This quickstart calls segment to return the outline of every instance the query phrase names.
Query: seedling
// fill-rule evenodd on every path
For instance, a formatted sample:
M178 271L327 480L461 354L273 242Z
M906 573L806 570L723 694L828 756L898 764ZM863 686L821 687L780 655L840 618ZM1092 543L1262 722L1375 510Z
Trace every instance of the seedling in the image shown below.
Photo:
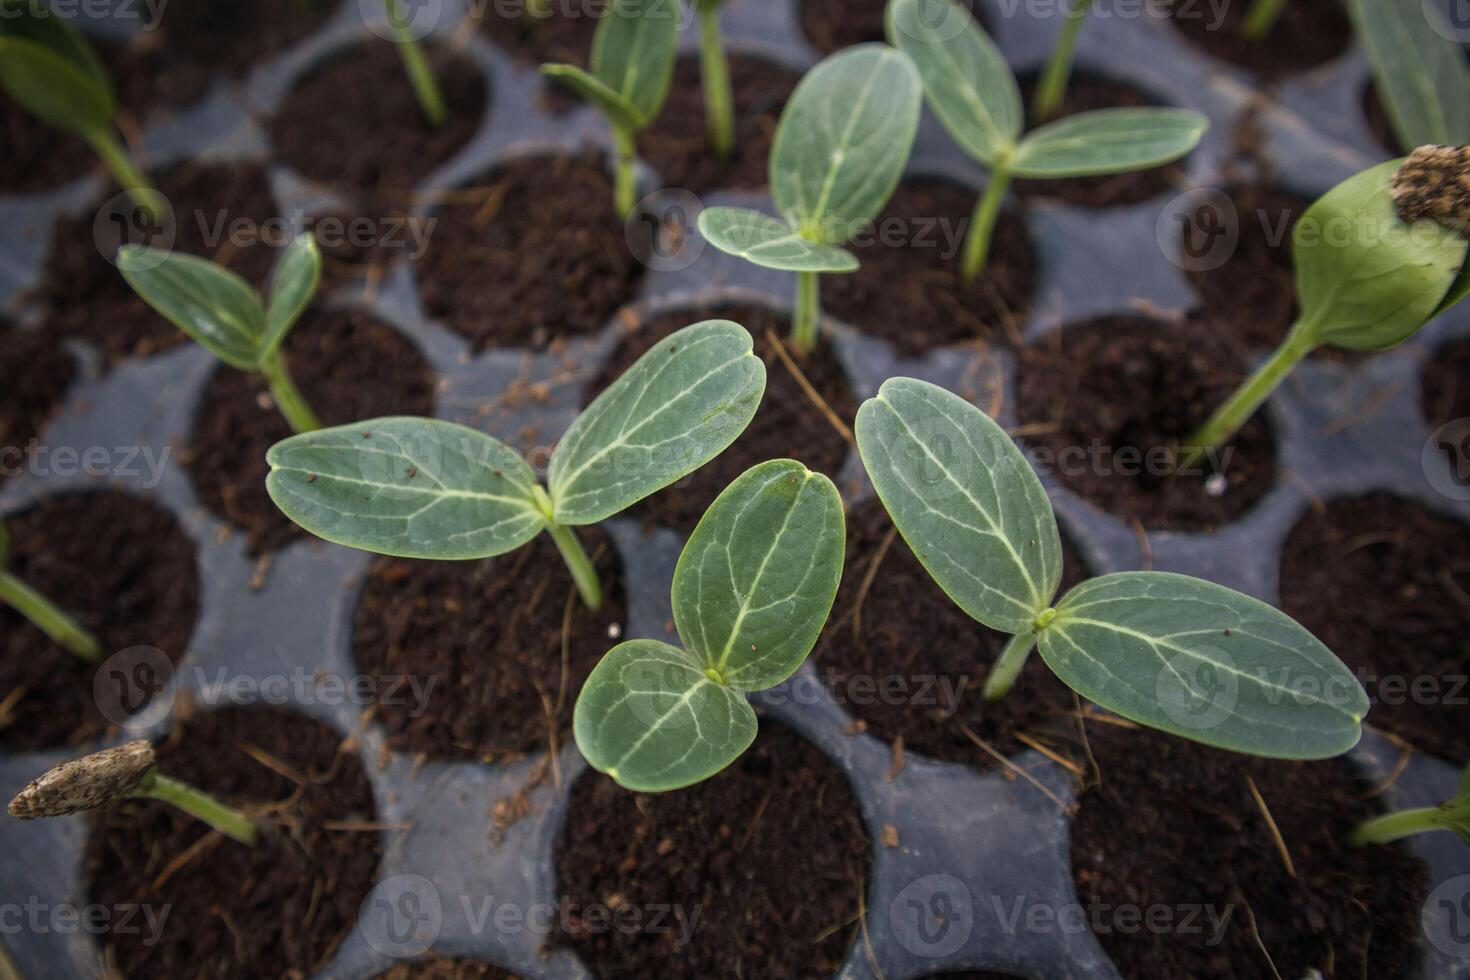
M1378 91L1400 147L1470 144L1470 70L1466 67L1462 46L1451 38L1456 37L1439 6L1417 0L1349 0L1347 5L1357 36L1368 57Z
M1461 301L1470 290L1466 232L1470 225L1470 148L1422 147L1407 158L1373 167L1341 183L1305 211L1292 233L1299 317L1278 350L1184 444L1186 466L1228 441L1308 354L1324 345L1355 351L1382 351L1404 343L1427 323Z
M1440 830L1448 830L1456 833L1470 845L1470 768L1467 768L1459 789L1453 798L1436 807L1420 808L1386 814L1366 821L1355 830L1351 841L1357 845L1390 843L1417 834Z
M701 73L705 99L707 126L712 147L721 160L729 160L736 140L732 85L728 63L722 40L719 13L724 0L693 0L700 30Z
M64 816L105 807L129 798L154 798L171 804L244 845L253 845L259 829L251 819L207 794L158 772L154 749L147 741L139 740L63 763L29 783L7 806L11 816L23 820Z
M101 659L101 645L95 636L41 595L6 569L12 541L6 528L0 523L0 601L13 608L62 647L83 660L95 662Z
M890 42L909 54L917 65L929 105L954 140L990 171L990 178L971 219L962 258L962 273L967 282L974 282L983 271L1006 190L1014 178L1045 180L1123 173L1166 164L1192 151L1208 128L1208 119L1193 111L1162 108L1121 108L1083 112L1043 126L1022 138L1023 110L1018 84L999 49L962 4L949 0L891 0L887 9L887 31Z
M279 508L302 528L328 541L387 556L474 561L512 551L546 530L556 544L587 607L598 609L603 598L599 579L573 528L598 523L693 472L727 448L749 424L765 389L765 368L746 329L730 321L710 320L684 328L659 342L582 412L551 454L545 489L522 457L507 445L471 428L423 418L385 418L294 437L269 450L268 492Z
M880 44L858 45L825 59L800 81L783 112L773 144L769 165L770 186L780 218L744 208L716 207L703 210L697 222L702 235L715 247L761 267L797 273L797 292L792 341L799 352L808 353L816 344L820 310L820 273L852 273L860 267L857 257L841 247L882 211L902 176L916 133L921 106L921 85L913 64L906 55Z
M386 14L404 65L422 112L428 122L435 127L441 126L448 117L446 105L440 88L424 51L412 34L412 16L404 6L404 0L384 0Z
M1063 26L1033 95L1032 114L1035 121L1044 122L1054 117L1062 106L1071 74L1074 54L1081 28L1093 4L1093 0L1071 0L1066 10Z
M1024 455L1002 428L970 403L930 383L897 377L861 406L855 424L859 452L878 495L914 554L947 595L969 615L992 629L1012 635L982 689L991 701L1007 695L1034 647L1061 681L1092 702L1133 721L1206 744L1267 757L1313 759L1341 754L1356 745L1370 702L1351 672L1310 632L1267 604L1207 581L1170 573L1136 572L1105 575L1082 583L1055 602L1063 569L1059 530L1046 491Z
M678 0L616 0L597 26L590 63L590 72L569 64L548 64L541 67L542 74L565 82L601 109L610 124L615 144L615 205L620 215L630 215L636 204L636 134L657 120L671 86L679 20Z
M135 204L152 218L164 214L166 204L131 158L117 136L115 124L116 105L111 82L90 44L63 18L41 10L40 5L22 0L0 0L0 87L23 108L52 127L77 135L87 142Z
M1254 0L1242 25L1241 32L1242 36L1251 41L1261 40L1271 33L1286 5L1287 0Z
M681 788L715 775L741 755L757 736L757 718L745 695L773 687L793 675L813 648L829 615L841 577L845 540L843 503L830 480L793 460L772 460L746 471L721 493L695 528L676 566L672 590L673 616L685 650L656 640L632 640L615 646L592 671L574 707L574 732L579 748L592 766L631 790L650 793Z
M282 347L288 334L315 294L321 274L321 255L313 236L301 235L286 248L275 265L267 297L263 299L249 283L229 269L199 257L143 246L125 245L118 251L117 264L127 282L150 306L229 366L265 375L275 402L294 432L316 431L322 425L289 375Z

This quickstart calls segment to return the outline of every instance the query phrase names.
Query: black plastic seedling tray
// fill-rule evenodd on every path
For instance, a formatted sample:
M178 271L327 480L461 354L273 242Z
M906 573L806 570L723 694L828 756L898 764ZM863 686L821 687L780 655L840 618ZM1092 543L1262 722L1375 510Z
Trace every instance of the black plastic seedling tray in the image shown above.
M1015 902L1058 908L1077 902L1070 866L1068 817L1045 792L1027 782L913 756L892 782L890 746L844 729L849 720L808 664L793 680L760 698L767 712L812 740L849 776L875 849L865 894L869 948L855 942L841 976L901 979L961 970L999 970L1042 980L1118 976L1088 929L1008 930L999 909ZM524 909L557 903L552 852L572 784L586 767L572 744L561 751L561 780L535 789L530 814L492 840L487 819L495 803L516 793L536 764L425 763L387 751L385 733L357 705L312 696L294 706L355 739L376 798L384 829L378 889L323 976L370 978L416 946L399 942L390 917L406 892L440 908L433 949L492 962L525 976L580 977L587 972L570 951L543 954L544 933L477 925L454 896L485 896ZM1382 489L1470 519L1470 503L1436 491L1438 458L1422 453L1432 427L1419 413L1420 372L1428 351L1470 332L1463 309L1430 326L1408 347L1367 360L1311 360L1269 403L1283 477L1244 518L1211 534L1151 532L1146 556L1135 528L1098 510L1047 478L1064 529L1094 572L1152 568L1196 574L1275 602L1280 545L1312 501ZM200 685L205 677L354 676L350 644L353 611L371 556L305 539L280 551L260 588L242 535L231 536L196 498L185 467L170 464L155 487L144 473L109 477L114 486L155 500L175 514L197 547L202 605L177 692L207 706L221 695ZM516 442L527 425L549 444L576 413L590 379L626 328L623 318L553 354L501 349L476 353L464 339L422 316L411 267L400 261L371 293L345 288L331 302L365 305L417 346L440 380L436 413ZM1029 340L1077 320L1140 308L1185 309L1194 296L1171 251L1188 200L1156 201L1097 211L1038 201L1025 206L1040 262L1040 284L1024 331ZM1213 129L1185 165L1193 187L1221 185L1233 125L1259 92L1248 75L1200 54L1162 18L1103 15L1103 4L1080 38L1078 67L1134 84L1164 102L1204 112ZM185 442L214 361L191 345L105 371L95 355L76 349L84 368L42 439L46 446L126 446L162 454ZM1260 118L1279 183L1309 198L1383 157L1361 114L1367 64L1353 53L1278 83ZM302 72L335 50L370 38L356 2L348 2L324 30L144 134L150 163L191 158L262 159L266 144L259 124ZM491 98L475 140L425 184L449 186L467 182L503 159L545 148L607 146L605 127L587 107L557 116L535 109L542 83L535 72L473 35L466 48L483 67ZM1001 423L1014 425L1011 355L970 344L900 361L883 342L834 322L837 347L859 398L900 372L1001 400ZM39 823L0 822L0 903L86 904L81 862L88 823L81 817ZM646 274L633 315L748 297L788 310L792 283L717 253L691 235L679 260ZM48 194L0 201L0 296L12 301L40 275L46 228L55 212L89 213L105 193L96 178ZM1427 906L1424 978L1470 977L1470 944L1450 940L1470 889L1470 851L1449 833L1414 840L1444 903ZM678 536L625 519L610 524L626 570L629 636L665 637ZM796 0L728 0L726 42L804 70L819 59L797 25ZM2 937L24 976L97 976L102 948L86 931L20 929ZM1058 23L1057 18L1003 17L997 0L988 22L1018 73L1039 67ZM985 177L926 115L909 171L979 186ZM1451 796L1460 774L1447 763L1415 755L1385 796L1392 805L1429 805ZM41 498L96 484L86 476L25 476L0 483L0 513L13 516ZM74 750L0 756L0 796L6 796ZM1400 750L1373 732L1351 756L1375 784L1393 771ZM1014 761L1064 801L1074 785L1067 772L1030 751ZM515 381L549 381L547 402L479 411ZM854 453L840 481L850 500L867 494ZM276 167L278 203L289 208L300 183ZM452 37L465 12L447 0L438 33ZM937 933L916 909L952 908L950 924ZM707 202L763 203L760 196L715 194ZM877 844L886 824L899 830L899 847ZM1377 406L1348 426L1335 424L1364 404Z

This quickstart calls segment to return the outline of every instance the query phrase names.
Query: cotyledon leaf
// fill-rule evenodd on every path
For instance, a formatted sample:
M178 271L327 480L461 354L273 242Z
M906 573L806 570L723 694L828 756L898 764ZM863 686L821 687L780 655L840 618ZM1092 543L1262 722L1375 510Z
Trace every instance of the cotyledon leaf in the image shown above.
M1207 117L1189 110L1145 107L1096 110L1068 117L1035 130L1022 140L1012 161L1012 171L1017 177L1051 179L1119 173L1149 168L1179 159L1195 148L1209 127Z
M594 76L635 110L641 127L658 115L670 88L681 13L677 0L615 0L596 30L590 64Z
M1082 696L1133 721L1207 744L1271 758L1314 759L1339 755L1357 744L1370 703L1353 674L1312 634L1283 613L1258 600L1205 580L1167 573L1135 572L1102 576L1077 586L1059 602L1055 619L1039 633L1039 651L1054 673Z
M228 365L246 371L255 369L259 361L266 314L258 294L241 276L223 267L196 256L138 245L124 245L119 251L116 264L126 281L151 307Z
M753 339L741 325L725 320L709 320L683 328L656 344L582 412L557 446L549 463L548 482L556 522L569 526L597 523L698 469L729 446L748 425L759 404L765 388L765 365L753 352Z
M313 234L302 234L288 245L277 261L271 279L263 335L261 341L261 358L270 355L278 348L316 293L320 278L322 261L320 252Z
M609 775L626 788L642 792L668 791L691 785L725 768L750 746L757 733L757 718L741 692L714 681L689 653L654 640L633 640L618 645L598 663L583 686L574 710L574 734L580 750L594 768Z
M892 378L860 408L855 424L858 449L870 478L904 540L941 588L968 614L989 627L1008 633L1030 632L1037 617L1050 605L1061 579L1060 535L1047 494L1029 463L1007 434L978 408L940 387L910 378Z
M698 221L699 231L709 242L722 251L745 259L759 266L783 271L840 273L856 271L860 266L857 257L840 247L809 241L779 220L756 210L733 207L712 207L701 212Z
M0 88L8 92L17 102L49 124L68 131L85 133L110 126L116 110L111 85L90 44L63 18L53 14L39 14L35 5L18 2L0 2Z
M691 535L676 568L672 589L674 618L682 641L724 682L742 691L760 691L778 684L795 672L815 645L832 606L841 577L845 542L843 505L832 481L793 460L773 460L747 470L718 496Z
M299 435L274 445L266 456L271 467L266 486L274 502L289 518L314 535L334 543L390 556L432 559L477 559L505 553L533 539L548 523L536 503L534 473L512 448L474 429L438 420L395 416Z
M568 85L584 98L597 105L614 124L634 132L644 127L645 121L638 109L596 76L576 66L567 64L546 64L539 69L542 75Z
M1455 146L1470 142L1470 70L1466 66L1463 48L1438 5L1422 0L1349 0L1347 7L1371 65L1375 82L1396 134L1406 150L1425 144Z

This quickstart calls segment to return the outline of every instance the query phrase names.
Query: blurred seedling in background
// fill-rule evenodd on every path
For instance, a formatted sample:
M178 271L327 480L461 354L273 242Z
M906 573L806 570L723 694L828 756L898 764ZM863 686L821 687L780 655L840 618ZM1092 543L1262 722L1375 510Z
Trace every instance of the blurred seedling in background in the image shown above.
M434 127L441 126L447 119L448 113L442 92L423 47L413 35L411 6L417 0L384 0L385 12L406 71L425 119Z
M1470 767L1467 767L1458 791L1451 799L1435 807L1419 808L1389 813L1365 821L1354 832L1352 841L1358 845L1391 843L1413 835L1443 830L1451 831L1459 835L1463 841L1470 845Z
M1437 5L1416 0L1347 0L1347 6L1357 37L1372 67L1374 83L1399 146L1407 149L1430 144L1452 146L1470 143L1470 67L1466 63L1463 45L1452 39L1457 35Z
M1094 0L1064 0L1064 23L1033 94L1032 117L1035 122L1046 122L1057 114L1064 102L1071 74L1077 41L1084 23L1093 5Z
M728 59L723 44L719 16L724 0L691 0L699 23L701 69L706 109L706 120L712 149L723 162L732 156L736 137L733 94Z
M95 636L29 586L7 570L11 544L8 530L0 522L0 601L13 608L58 644L81 659L95 662L101 659L101 645Z

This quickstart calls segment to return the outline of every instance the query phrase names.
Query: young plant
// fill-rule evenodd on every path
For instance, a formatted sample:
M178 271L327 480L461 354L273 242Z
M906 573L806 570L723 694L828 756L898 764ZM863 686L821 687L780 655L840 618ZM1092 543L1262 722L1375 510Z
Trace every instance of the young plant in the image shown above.
M1241 33L1247 40L1258 41L1270 34L1286 5L1287 0L1253 0L1242 26Z
M699 23L702 84L705 98L707 127L712 147L722 161L728 160L733 152L735 137L735 122L732 85L728 63L722 41L719 12L724 0L692 0Z
M386 14L404 65L422 112L428 122L435 127L439 127L446 121L448 114L442 92L423 49L412 34L412 14L405 8L405 0L384 0Z
M316 431L322 425L290 377L282 349L283 342L315 294L321 273L321 254L313 236L301 235L285 249L274 268L268 294L264 300L245 279L218 264L190 255L142 246L126 245L119 250L116 264L129 285L155 310L224 362L238 370L259 372L265 376L276 404L294 432Z
M1379 165L1346 180L1322 197L1301 216L1292 234L1299 317L1277 351L1182 446L1186 466L1228 441L1306 356L1324 344L1352 351L1382 351L1401 344L1470 293L1466 232L1470 227L1470 148L1422 147L1407 158Z
M912 62L900 52L876 43L852 47L823 61L801 80L781 116L769 161L770 187L780 218L744 208L716 207L704 210L697 221L701 233L713 246L761 267L797 273L797 292L792 342L800 353L810 352L817 340L820 311L819 274L855 272L860 266L856 257L841 246L881 212L902 176L916 134L921 106L921 86Z
M1062 106L1071 74L1074 54L1080 30L1093 4L1093 0L1071 0L1066 10L1063 26L1033 95L1032 114L1035 121L1044 122L1054 117Z
M1470 70L1466 66L1462 45L1450 39L1455 36L1446 17L1436 5L1415 0L1348 0L1347 6L1357 36L1370 61L1376 86L1400 147L1470 144Z
M677 0L616 0L596 28L589 72L569 64L548 64L541 67L542 74L565 82L598 107L609 121L615 144L615 205L620 215L631 214L637 201L635 171L637 134L656 120L668 95L671 84L680 15Z
M547 530L558 548L587 607L598 609L602 600L601 584L573 528L601 522L698 469L729 446L748 425L765 390L765 368L746 329L730 321L710 320L684 328L658 343L582 412L553 451L544 489L525 460L509 446L471 428L423 418L385 418L294 437L271 448L267 489L279 509L304 529L327 541L389 556L447 560L475 560L510 552Z
M1268 757L1310 759L1340 755L1357 744L1370 702L1351 672L1305 628L1263 602L1210 582L1177 574L1135 572L1106 575L1084 582L1056 601L1063 561L1058 526L1044 487L1024 455L1002 428L977 408L940 387L910 378L895 378L861 406L855 424L859 452L878 495L913 553L948 596L969 615L991 629L1012 634L982 691L987 700L1007 695L1034 647L1057 676L1080 695L1126 719L1210 745Z
M757 719L745 696L780 684L800 667L819 637L832 606L842 572L845 538L843 504L831 481L790 459L768 461L745 472L720 494L695 528L677 564L672 589L673 616L685 650L656 640L632 640L616 646L593 668L573 711L576 743L591 765L630 790L649 793L682 788L714 775L742 755L757 735Z
M95 636L41 595L6 569L10 551L11 541L8 530L0 522L0 602L13 608L58 644L81 659L94 662L101 659L101 645Z
M1470 845L1470 767L1467 767L1458 792L1449 800L1435 807L1422 808L1390 813L1366 821L1355 830L1351 841L1356 845L1387 844L1417 834L1440 830L1448 830L1456 833Z
M146 741L138 740L63 763L29 783L7 806L11 816L23 820L64 816L105 807L128 798L152 798L167 802L246 846L253 845L259 830L252 819L201 791L159 773L154 748Z
M115 126L116 103L111 84L100 61L87 41L64 19L23 0L0 0L0 87L23 108L52 127L77 135L87 142L135 204L152 218L163 214L167 206L119 141Z
M961 261L964 279L973 283L983 271L1006 190L1014 178L1044 180L1115 174L1149 168L1177 160L1193 150L1208 127L1208 119L1194 111L1160 108L1121 108L1083 112L1046 125L1022 137L1023 111L1018 84L999 49L962 4L949 0L890 0L886 17L889 41L910 55L917 65L929 105L954 140L990 171L990 178L971 220ZM938 3L944 14L935 17L930 3Z

